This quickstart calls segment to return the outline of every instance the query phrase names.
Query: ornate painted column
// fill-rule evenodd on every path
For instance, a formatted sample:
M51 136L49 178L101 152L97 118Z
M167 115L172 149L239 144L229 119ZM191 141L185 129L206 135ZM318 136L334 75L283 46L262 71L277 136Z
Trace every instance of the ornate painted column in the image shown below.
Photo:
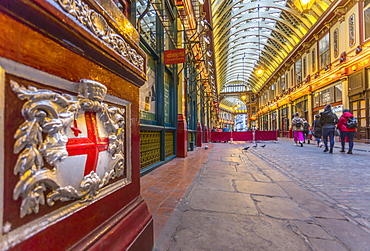
M146 203L140 195L140 144L139 87L145 83L146 53L139 48L139 34L111 0L43 0L33 1L5 0L0 2L0 20L3 29L0 38L0 146L0 250L129 250L153 250L153 220Z
M197 123L196 139L196 145L197 147L201 147L202 145L202 128L201 123Z
M342 89L342 103L343 109L349 109L349 105L348 88L348 77L346 76L342 78L341 77Z
M186 158L188 154L188 136L187 125L186 120L184 115L180 114L178 114L178 120L177 139L177 157L184 158Z

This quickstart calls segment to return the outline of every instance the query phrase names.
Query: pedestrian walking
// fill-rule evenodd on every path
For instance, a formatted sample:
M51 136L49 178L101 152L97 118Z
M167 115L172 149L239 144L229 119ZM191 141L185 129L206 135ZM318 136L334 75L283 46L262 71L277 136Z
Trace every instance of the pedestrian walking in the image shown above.
M354 144L354 138L356 131L357 124L353 123L352 124L349 122L355 121L355 119L353 115L350 111L349 109L343 109L343 113L339 119L337 126L340 132L341 144L341 151L339 152L345 152L345 141L347 136L349 147L347 154L352 154L352 152Z
M322 126L322 133L324 145L325 147L324 152L326 152L333 153L334 143L334 133L335 127L338 122L338 118L336 114L334 113L333 113L331 104L329 104L324 108L324 112L321 112L320 122ZM328 147L328 139L330 143L330 150Z
M294 136L295 145L299 145L302 147L303 147L303 143L302 142L304 141L303 128L303 119L301 118L300 117L298 112L297 112L292 120L292 129Z
M322 135L322 126L320 122L320 115L316 114L318 115L315 115L315 120L313 122L313 130L312 135L316 138L318 147L322 147L321 137Z
M310 126L308 122L304 117L303 120L303 130L304 138L304 142L305 144L307 139L308 144L310 144L310 140L309 136L310 130Z

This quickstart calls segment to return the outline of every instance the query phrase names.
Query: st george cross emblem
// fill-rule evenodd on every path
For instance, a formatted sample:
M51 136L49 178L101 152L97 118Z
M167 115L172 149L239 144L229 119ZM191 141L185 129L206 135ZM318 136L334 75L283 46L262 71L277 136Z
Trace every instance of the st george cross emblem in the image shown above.
M38 213L40 204L53 205L56 200L64 201L80 199L82 201L93 200L101 188L108 184L110 180L120 177L130 182L129 173L125 166L125 153L124 148L126 121L126 109L108 105L103 102L106 92L106 87L98 82L90 80L81 80L79 88L79 96L73 96L66 94L61 94L48 90L44 90L31 87L26 88L13 81L11 83L12 88L19 98L26 101L22 108L22 114L26 121L19 128L14 136L15 140L14 151L18 156L18 160L14 168L14 173L20 175L20 179L14 189L13 199L22 198L21 217L31 213ZM45 197L45 192L47 188L51 190Z

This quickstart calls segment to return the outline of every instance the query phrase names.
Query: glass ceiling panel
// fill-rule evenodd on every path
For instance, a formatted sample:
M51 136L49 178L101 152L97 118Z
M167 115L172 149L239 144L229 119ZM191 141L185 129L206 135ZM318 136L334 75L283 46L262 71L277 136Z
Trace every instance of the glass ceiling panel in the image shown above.
M300 13L293 4L292 0L224 0L212 0L212 6L216 62L218 83L218 91L227 90L223 87L236 83L241 83L249 88L254 92L258 92L265 82L294 47L312 26L320 15L325 11L331 1L328 0L324 3L317 3L309 13ZM264 76L258 78L255 74L255 70L259 67L263 67L266 70Z

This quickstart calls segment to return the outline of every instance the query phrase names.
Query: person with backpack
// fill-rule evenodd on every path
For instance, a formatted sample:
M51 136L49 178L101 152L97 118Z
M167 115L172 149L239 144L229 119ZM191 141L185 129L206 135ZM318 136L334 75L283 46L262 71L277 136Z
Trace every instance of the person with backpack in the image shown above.
M316 114L318 115L315 115L315 119L313 123L313 131L312 133L314 137L315 137L317 141L317 145L318 147L322 147L321 137L322 135L322 125L320 123L320 115Z
M292 128L295 144L296 145L300 144L301 147L303 147L303 143L302 142L304 141L303 130L303 119L299 116L298 112L297 112L292 120Z
M330 103L324 108L324 112L321 112L320 123L322 126L322 133L324 145L325 147L324 152L328 152L332 154L333 153L334 143L334 133L335 127L338 122L338 118L336 114L332 111L332 107ZM329 139L330 145L330 149L329 151L328 144L328 140Z
M303 118L303 130L304 138L304 142L305 144L307 139L308 143L309 144L310 144L310 140L309 136L310 130L310 126L307 120Z
M342 147L340 152L345 152L345 141L346 137L348 138L349 148L347 154L352 154L353 147L354 145L354 137L356 132L357 124L356 118L352 114L349 109L343 109L343 113L339 119L337 126L338 129L340 130L341 146Z

